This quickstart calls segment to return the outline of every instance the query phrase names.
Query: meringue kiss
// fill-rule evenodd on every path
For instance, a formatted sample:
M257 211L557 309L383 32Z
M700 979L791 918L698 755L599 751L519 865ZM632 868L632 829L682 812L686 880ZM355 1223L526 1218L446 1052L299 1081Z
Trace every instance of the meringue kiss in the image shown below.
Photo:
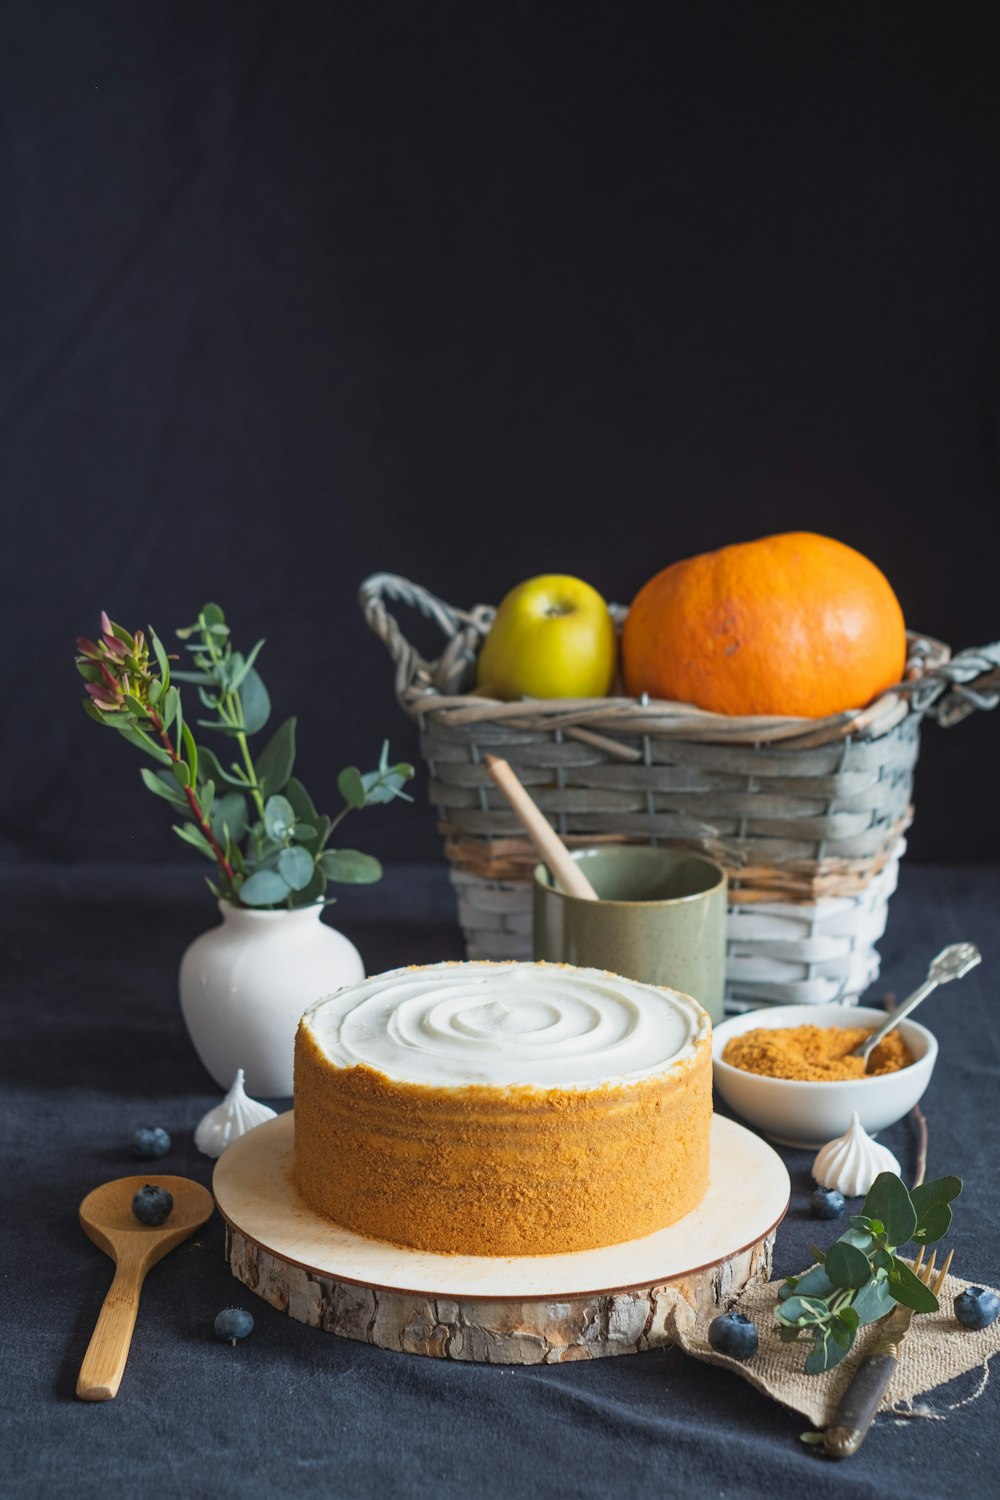
M891 1151L873 1139L861 1125L858 1113L854 1111L847 1133L829 1142L820 1149L813 1163L812 1176L822 1186L835 1189L848 1198L866 1195L875 1179L882 1172L900 1173L900 1164Z

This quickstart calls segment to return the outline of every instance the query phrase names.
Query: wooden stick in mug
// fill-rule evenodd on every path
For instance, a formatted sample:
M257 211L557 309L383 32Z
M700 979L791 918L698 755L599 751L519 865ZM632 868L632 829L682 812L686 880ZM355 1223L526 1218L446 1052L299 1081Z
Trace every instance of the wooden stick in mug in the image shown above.
M593 900L600 899L584 872L572 858L556 832L532 799L506 760L486 754L484 762L491 777L508 802L542 859L567 894L578 898Z

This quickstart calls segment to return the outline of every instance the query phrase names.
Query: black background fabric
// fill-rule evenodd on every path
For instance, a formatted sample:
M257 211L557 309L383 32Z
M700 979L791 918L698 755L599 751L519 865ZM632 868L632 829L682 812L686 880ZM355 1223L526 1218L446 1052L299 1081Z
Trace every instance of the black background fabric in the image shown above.
M161 807L140 788L136 754L78 712L72 637L95 631L101 606L131 627L151 621L165 637L210 597L224 603L242 644L267 636L262 666L279 717L299 714L302 775L322 806L334 803L334 772L347 762L371 763L385 734L398 753L416 757L416 735L393 701L389 660L357 613L356 585L374 569L399 570L454 603L495 602L516 581L543 570L577 572L621 602L666 562L735 540L796 527L828 532L870 554L894 582L910 625L963 647L1000 636L997 596L998 109L990 7L414 3L9 0L0 13L0 246L0 465L4 511L0 849L12 860L185 860ZM993 784L996 726L980 715L953 732L925 734L911 852L916 859L983 860L995 853L1000 820ZM440 849L427 804L357 819L349 839L389 859L435 859Z
M672 1353L530 1370L459 1366L395 1355L306 1330L242 1292L225 1269L219 1221L151 1272L121 1394L103 1407L77 1404L72 1388L111 1269L75 1224L76 1204L95 1183L134 1171L124 1144L136 1124L163 1123L176 1141L162 1169L210 1178L190 1131L219 1095L191 1053L176 1006L177 959L211 915L159 805L141 789L135 752L81 714L71 641L96 629L99 609L168 635L210 597L224 603L241 644L268 637L261 666L280 718L300 716L300 773L322 806L343 763L371 763L382 739L416 759L416 737L393 701L389 658L360 621L354 592L368 572L395 569L458 605L492 601L536 571L574 571L625 603L652 572L678 557L784 528L823 530L867 552L890 575L911 625L961 648L998 637L998 107L990 6L601 4L325 3L321 0L10 0L0 8L0 572L5 626L0 654L3 1013L0 1058L5 1247L0 1383L1 1489L17 1496L650 1496L992 1495L998 1387L941 1421L880 1422L850 1465L826 1466L796 1441L803 1424L729 1375ZM929 1094L931 1169L967 1177L955 1230L956 1270L995 1283L997 1031L990 998L998 888L995 868L916 869L911 860L988 861L997 851L996 723L981 714L947 734L928 728L917 777L917 819L883 948L883 986L905 993L941 942L968 937L984 948L985 966L932 1004L942 1055ZM442 870L391 866L440 856L429 807L373 811L345 827L391 865L384 887L350 892L337 909L370 969L461 953ZM804 1266L818 1226L807 1216L808 1154L787 1152L795 1193L775 1254L779 1275ZM253 1307L257 1328L237 1351L212 1340L213 1315L234 1300ZM885 1137L911 1170L912 1137L904 1124ZM973 1379L932 1398L937 1411L971 1393Z
M978 1368L919 1402L940 1419L880 1417L856 1457L839 1465L819 1458L797 1440L810 1424L751 1389L739 1377L672 1351L530 1368L457 1364L371 1348L305 1327L264 1304L229 1275L218 1216L149 1273L120 1394L99 1406L75 1400L75 1379L112 1272L110 1261L85 1238L76 1220L77 1204L99 1182L156 1168L210 1182L211 1163L192 1146L193 1127L220 1098L185 1036L176 998L176 967L185 945L208 925L204 906L179 870L7 872L0 881L0 944L7 959L12 1002L0 1014L0 1130L5 1232L0 1389L1 1492L16 1499L188 1496L200 1500L333 1496L348 1500L566 1500L662 1500L663 1496L837 1500L981 1500L996 1495L997 1373L977 1401L958 1407L981 1383ZM928 955L950 940L975 940L985 953L982 967L927 1001L920 1015L940 1039L939 1059L923 1102L929 1129L928 1174L958 1173L966 1180L947 1242L955 1247L955 1273L996 1286L997 1090L1000 1079L995 984L1000 873L996 868L905 868L884 944L884 988L900 997L922 980ZM413 868L389 875L386 892L360 891L345 926L371 969L460 955L443 871ZM810 1263L810 1244L835 1239L839 1225L814 1220L806 1208L813 1152L781 1150L792 1176L792 1204L776 1238L775 1275L791 1274ZM161 1124L173 1134L171 1154L145 1168L128 1154L130 1132L140 1124ZM236 1350L213 1339L215 1313L233 1303L253 1311L255 1330ZM907 1120L882 1133L908 1178L914 1170L915 1132Z

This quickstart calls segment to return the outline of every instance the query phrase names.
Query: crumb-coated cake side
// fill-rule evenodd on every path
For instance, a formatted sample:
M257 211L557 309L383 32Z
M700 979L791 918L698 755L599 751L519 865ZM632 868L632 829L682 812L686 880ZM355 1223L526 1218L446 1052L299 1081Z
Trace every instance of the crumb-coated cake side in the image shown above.
M419 1249L475 1255L532 1255L589 1249L645 1236L682 1218L700 1202L707 1188L711 1097L710 1021L689 997L598 971L548 964L471 962L415 967L369 978L313 1005L300 1022L295 1049L295 1171L298 1187L311 1207L357 1233Z

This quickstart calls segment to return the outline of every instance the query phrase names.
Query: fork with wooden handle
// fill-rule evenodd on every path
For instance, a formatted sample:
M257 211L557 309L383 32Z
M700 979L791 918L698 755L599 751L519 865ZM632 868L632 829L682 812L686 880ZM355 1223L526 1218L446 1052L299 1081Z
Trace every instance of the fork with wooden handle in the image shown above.
M823 1449L828 1455L839 1458L853 1455L860 1446L872 1423L882 1398L898 1362L899 1347L909 1330L914 1310L900 1304L889 1315L871 1350L861 1361L835 1412L833 1424L823 1433ZM949 1252L935 1279L936 1250L927 1265L922 1266L924 1251L922 1247L912 1270L936 1296L940 1293L952 1261L953 1251Z

